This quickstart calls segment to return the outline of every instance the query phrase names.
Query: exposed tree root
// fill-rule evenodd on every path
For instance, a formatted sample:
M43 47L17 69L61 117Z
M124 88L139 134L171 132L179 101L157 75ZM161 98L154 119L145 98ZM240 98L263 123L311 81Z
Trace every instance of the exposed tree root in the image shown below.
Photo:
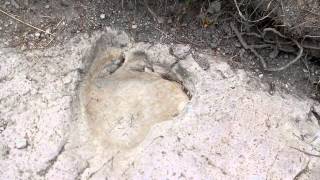
M277 43L275 42L266 40L266 33L271 32L284 39L289 39L293 42L295 46L297 46L299 50L296 57L284 65L280 67L273 68L269 67L264 59L255 49L259 49L268 47L272 47L275 46L271 44L253 45L248 45L246 41L243 39L242 35L233 23L230 24L232 30L233 30L244 49L249 50L258 58L260 62L263 69L263 70L271 72L281 71L286 69L290 66L296 62L302 57L303 53L303 48L297 40L284 36L283 34L276 30L272 28L265 28L263 31L262 35L260 35L256 33L250 33L249 35L255 36L255 37L264 39L267 43ZM285 52L286 50L282 48Z

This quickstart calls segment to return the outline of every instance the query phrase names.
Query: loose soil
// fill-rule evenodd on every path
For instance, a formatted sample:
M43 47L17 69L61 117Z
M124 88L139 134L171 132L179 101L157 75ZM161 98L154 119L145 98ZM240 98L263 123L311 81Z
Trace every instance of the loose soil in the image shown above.
M159 1L150 1L149 6L157 15L163 19L162 23L157 22L147 9L143 1L125 0L121 1L115 0L104 1L100 0L90 1L83 0L79 1L60 0L56 1L50 0L45 1L27 0L23 1L13 0L1 0L0 5L1 9L6 12L23 21L54 35L54 37L48 34L38 31L19 22L0 12L0 45L7 47L17 47L22 50L35 49L41 49L65 43L69 39L80 33L84 33L91 34L96 31L103 31L105 27L111 27L125 31L138 42L160 42L169 44L174 43L190 44L194 50L212 49L206 53L217 55L222 55L229 58L229 63L235 68L239 68L251 71L257 76L270 84L270 90L271 94L275 90L282 90L299 94L306 94L311 97L317 98L317 85L320 73L319 65L314 58L310 61L303 59L293 65L289 68L283 71L274 73L268 73L261 71L257 58L249 52L245 51L241 46L238 40L234 35L229 25L230 22L236 22L235 13L236 12L231 1L222 1L221 15L206 17L213 22L206 24L203 23L201 13L206 5L201 3L188 4L171 0L158 2ZM268 50L264 50L259 53L266 58L267 62L276 66L283 63L294 57L294 54L280 53L278 57L273 59L269 57L272 52ZM204 69L209 69L209 62L198 57L198 64ZM238 26L241 31L246 27Z

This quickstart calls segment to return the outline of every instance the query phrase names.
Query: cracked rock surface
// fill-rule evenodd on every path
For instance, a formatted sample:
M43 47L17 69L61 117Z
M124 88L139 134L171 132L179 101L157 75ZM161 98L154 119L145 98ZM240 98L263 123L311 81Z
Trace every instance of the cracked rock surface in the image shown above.
M108 29L89 37L83 34L62 46L40 51L21 52L15 49L0 48L0 179L160 179L320 179L320 147L319 104L313 100L277 91L271 96L267 91L269 87L242 70L232 70L222 57L217 57L205 52L192 51L187 45L172 45L135 43L124 33ZM202 69L196 60L196 56L208 60L209 65Z

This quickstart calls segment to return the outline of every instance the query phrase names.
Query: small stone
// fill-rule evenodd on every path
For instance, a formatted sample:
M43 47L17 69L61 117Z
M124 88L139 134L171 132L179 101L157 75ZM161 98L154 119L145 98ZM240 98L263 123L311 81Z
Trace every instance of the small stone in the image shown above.
M48 30L47 28L45 32L48 34L52 33L51 32L51 29L49 27Z
M136 23L135 25L134 23L132 26L132 29L136 29L137 27Z
M50 8L50 5L46 5L45 8L48 9Z
M237 42L236 41L235 46L240 48L241 46L241 44Z
M36 32L35 35L36 37L40 37L41 34L38 32Z
M259 78L263 78L263 74L259 74L259 76L258 74Z
M306 69L304 68L303 68L303 72L306 73L310 72Z
M15 147L18 149L23 149L27 147L28 143L26 139L24 138L21 138L17 139L15 143Z
M100 14L100 19L105 19L106 17L106 15L104 14Z

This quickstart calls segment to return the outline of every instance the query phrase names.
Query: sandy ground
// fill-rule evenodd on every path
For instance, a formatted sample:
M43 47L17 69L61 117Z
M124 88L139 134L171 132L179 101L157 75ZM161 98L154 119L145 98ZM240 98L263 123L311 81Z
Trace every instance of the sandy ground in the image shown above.
M230 68L225 57L215 56L206 50L194 51L189 46L181 44L164 45L160 44L136 43L125 33L105 28L103 32L95 33L91 36L80 34L65 44L47 49L23 51L12 48L0 48L0 179L162 179L320 179L319 165L320 135L319 117L320 107L318 103L308 98L279 91L274 92L271 87L243 70ZM118 59L100 60L111 55L124 58L124 63L109 71L105 69L111 67L109 61ZM116 122L118 115L131 111L145 115L135 118L124 117L124 121ZM198 57L209 61L209 67L205 72L196 61ZM171 114L161 114L159 108L166 109L178 108ZM174 97L180 97L176 102L188 103L181 108L169 99ZM125 94L128 103L112 103ZM101 97L103 93L95 93L100 87L111 95ZM140 75L119 75L123 70L133 72ZM110 135L110 131L103 131L115 124L116 131ZM100 126L90 125L94 120L99 118ZM144 87L147 81L152 82L153 86ZM96 91L87 91L89 87L97 87ZM134 106L128 102L145 102ZM106 126L103 120L115 122ZM100 76L99 72L107 72L106 76ZM182 90L189 99L183 99ZM121 83L117 83L117 76L121 77ZM112 111L106 107L111 104ZM166 88L176 89L169 92ZM99 71L93 67L100 67ZM102 81L97 80L98 75Z

